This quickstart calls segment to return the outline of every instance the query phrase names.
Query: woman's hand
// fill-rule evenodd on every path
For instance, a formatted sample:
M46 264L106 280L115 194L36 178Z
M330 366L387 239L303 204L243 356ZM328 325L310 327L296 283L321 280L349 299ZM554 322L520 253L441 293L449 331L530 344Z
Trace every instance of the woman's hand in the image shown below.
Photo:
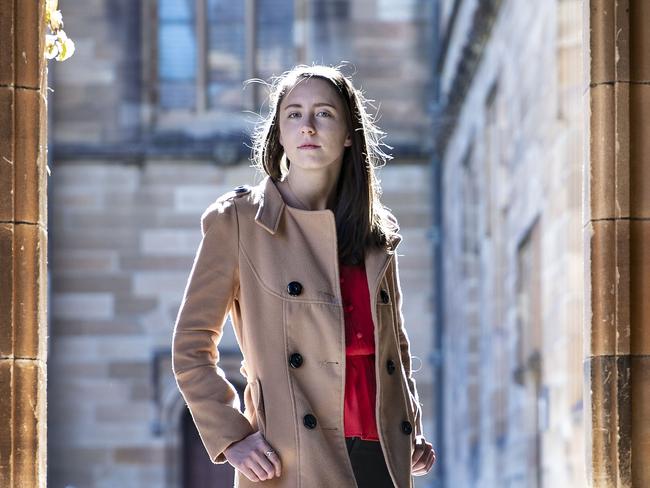
M281 463L278 455L268 443L259 431L257 431L241 440L230 445L224 452L225 457L232 466L241 472L251 481L256 482L270 479L281 476ZM264 454L271 451L273 452L269 455Z
M436 459L436 455L431 443L427 442L423 436L417 436L415 443L415 448L412 457L412 474L415 476L422 476L428 473Z

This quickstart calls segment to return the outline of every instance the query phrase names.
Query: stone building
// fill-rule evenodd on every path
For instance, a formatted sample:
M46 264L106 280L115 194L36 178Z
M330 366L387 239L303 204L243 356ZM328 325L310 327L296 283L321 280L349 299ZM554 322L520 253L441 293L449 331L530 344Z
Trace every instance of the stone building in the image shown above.
M420 150L428 146L416 130L398 136L397 162L385 170L386 195L404 224L408 281L407 316L416 354L432 352L418 374L424 400L437 415L424 426L441 455L435 473L417 484L427 486L556 486L633 487L649 485L650 321L650 184L650 123L649 2L585 0L582 14L583 36L578 36L579 10L576 0L541 2L533 11L515 0L441 0L433 3L434 77L416 85L429 93L434 109L432 182L434 229L426 234L422 202L430 196ZM195 486L229 476L209 469L169 375L168 333L179 281L184 281L193 239L189 222L216 193L250 176L239 158L233 141L241 133L206 134L187 112L204 121L217 116L206 109L215 98L226 108L234 96L223 68L214 81L195 59L207 36L188 28L187 13L151 17L151 2L101 1L79 3L65 26L89 55L49 71L60 94L48 97L48 72L43 47L44 2L0 1L0 292L0 485L45 486L47 465L50 486ZM385 32L405 34L393 22L411 21L427 37L425 1L378 1L349 10L334 2L295 3L296 18L292 20L296 59L303 60L309 48L298 40L324 37L318 49L334 57L336 42L346 31L328 17L374 18L372 48ZM189 60L161 71L150 65L154 29L173 26ZM583 159L582 216L576 215L577 159ZM392 66L411 60L421 45L409 44ZM233 376L238 358L226 346L223 365ZM400 93L401 101L430 100L419 90ZM228 57L224 46L205 66L219 66ZM576 100L582 97L585 123L581 134ZM163 97L175 114L158 118ZM432 312L426 306L430 278L434 278ZM425 249L427 234L433 238L433 264ZM204 2L197 2L195 18L205 18ZM583 233L584 253L576 242L576 227ZM258 62L247 55L247 78ZM579 80L580 54L584 57L584 79ZM248 9L245 33L255 25ZM85 33L71 30L75 18ZM433 319L433 337L423 323ZM160 85L147 78L160 73Z
M426 433L433 435L432 372L428 359L432 342L432 250L430 240L430 115L433 25L431 4L421 0L264 0L235 2L220 0L62 0L66 31L76 42L76 54L63 64L50 66L50 88L50 324L48 378L48 485L54 488L112 488L228 486L232 473L228 465L211 465L172 377L170 358L172 328L200 236L199 217L210 202L235 186L260 180L249 166L249 135L259 111L263 112L264 86L243 81L278 74L298 63L349 63L344 69L379 107L380 123L395 159L381 170L385 202L400 219L404 239L400 247L406 318L415 356L422 360L416 376L424 405ZM243 389L239 354L229 325L220 344L221 366L236 386ZM424 487L432 476L417 480Z
M583 379L583 312L582 175L584 136L582 2L575 0L536 2L535 7L518 0L439 1L439 49L436 59L437 110L434 117L436 204L438 246L436 250L436 332L442 367L435 376L434 396L441 399L435 428L443 439L436 486L471 487L585 487Z

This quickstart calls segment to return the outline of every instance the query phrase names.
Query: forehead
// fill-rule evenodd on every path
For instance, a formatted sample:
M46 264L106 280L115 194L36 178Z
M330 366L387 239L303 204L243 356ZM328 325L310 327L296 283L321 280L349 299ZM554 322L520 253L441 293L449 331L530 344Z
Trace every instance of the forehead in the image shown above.
M307 78L300 81L291 89L287 92L282 101L281 106L296 103L306 105L324 102L333 105L338 108L342 105L341 99L336 90L329 81L319 78Z

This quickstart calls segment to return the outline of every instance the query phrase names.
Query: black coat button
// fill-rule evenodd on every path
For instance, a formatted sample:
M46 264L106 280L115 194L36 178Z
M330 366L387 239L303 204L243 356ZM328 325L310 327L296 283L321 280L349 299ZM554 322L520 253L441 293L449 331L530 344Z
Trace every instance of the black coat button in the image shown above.
M300 295L302 291L302 284L296 281L293 281L288 284L287 289L288 293L292 296L296 296Z
M388 292L384 289L381 289L380 293L380 297L383 304L388 304L389 302L389 296Z
M386 364L387 371L389 375L392 375L395 371L395 364L393 360L388 360Z
M315 416L311 414L306 414L303 419L303 422L306 428L310 429L314 429L315 428L317 424L317 420Z
M412 426L410 422L408 421L403 421L401 425L402 432L407 435L410 435L412 432Z
M289 363L292 368L298 368L302 365L303 361L303 357L298 353L294 353L290 355Z

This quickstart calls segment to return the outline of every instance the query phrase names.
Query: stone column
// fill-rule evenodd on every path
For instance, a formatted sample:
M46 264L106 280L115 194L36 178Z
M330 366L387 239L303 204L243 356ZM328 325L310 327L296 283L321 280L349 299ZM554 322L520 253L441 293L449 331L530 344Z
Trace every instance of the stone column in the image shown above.
M46 63L44 58L45 12L44 0L0 0L0 486L44 487L46 483L46 370L47 338L46 303L47 256L46 163Z
M588 121L589 141L585 169L585 244L586 248L585 277L586 286L585 305L585 404L587 439L587 477L593 487L650 487L650 56L650 3L646 0L586 0L585 5L586 76L585 95L590 110Z

